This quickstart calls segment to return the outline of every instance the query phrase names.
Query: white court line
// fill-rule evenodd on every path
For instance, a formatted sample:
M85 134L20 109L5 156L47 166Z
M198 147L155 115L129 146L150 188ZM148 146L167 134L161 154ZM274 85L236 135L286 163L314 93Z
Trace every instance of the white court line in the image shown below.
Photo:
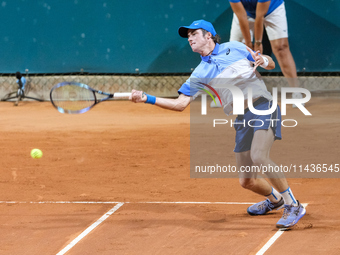
M109 211L83 232L67 246L56 255L63 255L84 237L96 227L105 220L112 214L116 211L124 204L210 204L233 205L253 205L255 202L199 202L181 201L175 202L167 201L161 202L163 201L156 201L134 202L125 202L103 201L0 201L0 204L118 204ZM285 231L279 230L270 239L255 255L263 255L273 244ZM306 208L309 203L301 203Z
M156 201L134 202L128 202L108 201L0 201L0 204L117 204L121 203L130 204L210 204L241 205L252 205L256 202L194 202L186 201L180 202L182 201L174 202L168 201L161 202L163 201Z
M270 238L268 242L255 254L257 255L263 255L274 243L285 231L279 229L274 235L274 236ZM308 205L308 203L302 203L302 205L306 208Z
M154 204L218 204L235 205L244 205L242 204L248 205L252 205L255 203L253 202L188 202L190 201L184 202L166 202L168 201L160 202L155 201L151 202L135 202L136 203ZM135 203L134 202L130 202L133 203Z
M66 253L68 251L83 238L88 234L95 228L104 221L111 215L121 207L124 203L119 203L116 205L106 213L94 223L84 231L76 238L63 249L59 252L58 251L57 255L62 255Z

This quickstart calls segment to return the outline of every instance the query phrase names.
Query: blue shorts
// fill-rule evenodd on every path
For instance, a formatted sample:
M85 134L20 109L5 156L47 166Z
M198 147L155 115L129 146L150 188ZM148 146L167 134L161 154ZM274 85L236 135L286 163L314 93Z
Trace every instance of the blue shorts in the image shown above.
M277 108L272 114L266 115L258 115L254 114L247 108L244 115L239 115L235 120L234 127L236 131L235 146L234 152L242 152L250 150L254 134L257 130L267 130L270 128L272 129L276 140L282 140L281 131L281 113L278 105ZM268 101L267 99L261 97L253 103L255 109L260 110L267 110L272 106L272 101Z

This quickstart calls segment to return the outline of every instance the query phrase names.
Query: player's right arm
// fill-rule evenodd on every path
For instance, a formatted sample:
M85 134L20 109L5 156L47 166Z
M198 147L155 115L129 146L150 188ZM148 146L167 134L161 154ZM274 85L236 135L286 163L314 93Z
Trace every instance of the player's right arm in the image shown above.
M142 91L134 90L132 90L130 98L131 101L137 103L146 102L150 100L154 100L154 104L153 101L151 103L165 109L176 111L181 111L185 110L188 105L190 104L191 98L190 96L187 96L183 94L180 94L178 98L174 99L156 97L148 95Z
M232 3L230 0L230 5L233 11L236 15L239 21L241 31L243 36L245 40L245 43L248 47L253 49L253 46L251 38L249 25L246 11L243 5L240 1L238 2L233 1Z

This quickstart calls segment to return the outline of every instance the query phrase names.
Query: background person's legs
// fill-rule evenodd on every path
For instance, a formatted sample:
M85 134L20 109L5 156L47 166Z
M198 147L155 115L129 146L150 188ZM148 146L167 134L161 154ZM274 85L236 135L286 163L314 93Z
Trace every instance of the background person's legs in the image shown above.
M289 48L288 38L279 38L281 39L272 40L270 41L272 50L278 62L280 67L283 74L287 79L288 82L291 87L299 87L299 83L297 78L297 74L295 62Z

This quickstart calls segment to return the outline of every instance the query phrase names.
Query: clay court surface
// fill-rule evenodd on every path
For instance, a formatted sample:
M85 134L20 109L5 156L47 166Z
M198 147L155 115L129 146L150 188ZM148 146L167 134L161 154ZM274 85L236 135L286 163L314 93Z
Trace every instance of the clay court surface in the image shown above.
M0 202L0 254L19 255L66 254L71 255L104 254L257 254L277 232L275 225L282 214L282 209L265 216L252 217L247 215L246 208L252 203L259 202L263 198L241 188L237 179L190 179L190 109L180 113L168 111L144 104L137 105L129 102L104 102L85 114L77 115L59 114L48 101L42 103L25 101L14 107L12 102L0 102L1 157ZM307 204L307 213L292 230L283 232L264 254L340 254L340 190L339 179L333 178L296 179L288 179L295 196L303 203ZM297 128L283 128L284 139L274 144L271 156L279 164L295 160L305 164L318 163L335 164L340 162L340 98L313 98L306 107L314 116L306 117L297 109L288 109L289 118L299 120ZM225 152L226 157L230 157L230 164L235 165L233 154L234 129L230 129L230 136L227 140L231 149ZM96 226L63 254L63 249L97 221ZM40 148L44 154L41 159L32 159L29 152L34 148ZM101 223L97 220L105 216Z

